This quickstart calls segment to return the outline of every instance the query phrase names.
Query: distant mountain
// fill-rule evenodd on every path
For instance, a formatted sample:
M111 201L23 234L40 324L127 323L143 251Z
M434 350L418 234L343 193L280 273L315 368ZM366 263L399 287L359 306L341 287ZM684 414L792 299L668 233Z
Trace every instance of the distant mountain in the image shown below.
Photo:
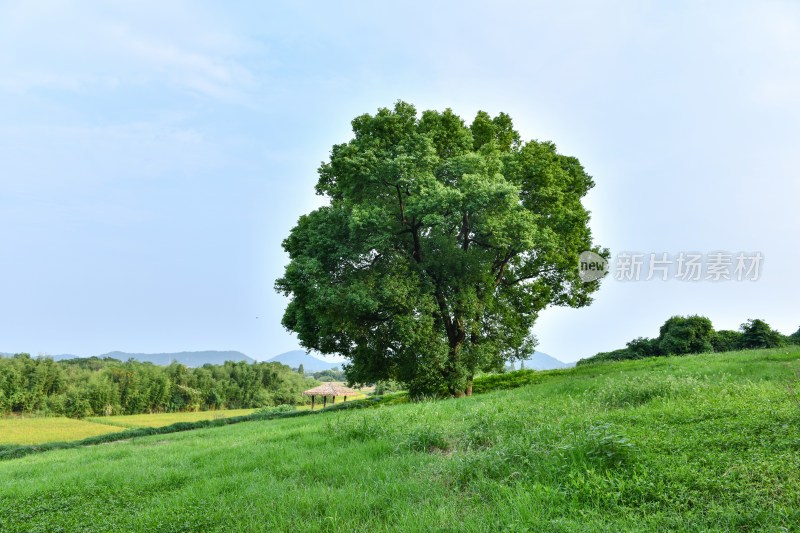
M524 365L526 369L543 370L569 368L575 365L572 363L565 363L543 352L535 351L531 358L524 360ZM518 369L520 366L520 361L514 361L514 367Z
M57 361L64 360L73 359L81 357L81 356L70 354L60 354L58 355L49 355L47 356Z
M302 350L293 350L273 357L265 362L279 362L295 369L302 363L305 373L318 372L336 367L341 369L343 362L328 362L313 356Z
M102 358L110 357L124 362L131 358L143 362L151 362L158 365L169 365L174 360L189 367L199 367L207 363L221 366L226 361L244 361L249 364L257 362L252 358L239 351L207 351L147 354L113 351L96 357ZM303 363L305 373L317 372L335 367L342 368L343 362L329 362L313 356L302 350L293 350L273 357L265 362L278 362L296 368ZM573 367L574 363L567 364L545 353L536 351L532 357L524 361L525 368L539 370L566 368ZM54 360L72 359L79 357L71 354L51 355ZM516 360L513 364L515 368L520 368L520 362ZM14 355L0 352L0 354L9 357Z
M157 365L169 365L174 360L189 367L199 367L209 363L215 365L221 365L228 361L244 361L249 364L255 362L255 360L240 352L236 351L206 351L188 352L144 354L115 351L97 356L100 358L110 357L124 362L131 358L141 362L151 362Z
M222 365L227 361L244 361L250 364L255 363L256 360L239 351L207 351L164 353L154 353L148 354L114 351L96 356L101 359L106 358L112 358L124 362L132 358L141 362L151 362L157 365L169 365L173 360L190 367L200 367L206 364ZM280 354L265 362L279 362L296 369L302 363L306 372L316 372L337 367L341 368L342 362L331 363L310 355L301 349ZM89 356L79 356L68 354L47 355L57 361ZM0 352L0 354L10 358L13 354Z
M56 361L60 360L76 358L80 356L70 354L52 355L47 354L43 357L49 357ZM0 356L8 357L12 357L15 353L0 352ZM28 354L34 359L42 355L40 354Z

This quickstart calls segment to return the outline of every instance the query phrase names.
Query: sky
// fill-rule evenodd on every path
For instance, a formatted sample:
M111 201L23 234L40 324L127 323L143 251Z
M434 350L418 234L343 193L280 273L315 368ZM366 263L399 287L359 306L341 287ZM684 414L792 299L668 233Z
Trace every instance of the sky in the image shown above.
M669 316L699 314L709 317L716 329L736 329L749 318L761 318L786 335L800 327L795 269L800 263L800 149L800 4L793 2L400 2L151 2L0 1L0 351L91 356L118 350L137 353L235 349L261 360L300 347L296 337L279 324L287 301L272 288L289 260L280 245L300 217L326 202L314 193L318 168L335 145L352 139L351 119L404 100L421 110L450 108L470 124L478 110L509 113L523 139L553 140L561 153L577 157L596 183L585 199L595 242L611 250L611 268L591 306L578 309L546 308L534 327L540 350L567 362L619 347L635 337L654 337ZM700 255L709 264L714 253L736 254L763 258L744 280L678 279L676 270L679 253ZM646 260L639 280L623 267L621 253L666 256L673 270L648 281Z

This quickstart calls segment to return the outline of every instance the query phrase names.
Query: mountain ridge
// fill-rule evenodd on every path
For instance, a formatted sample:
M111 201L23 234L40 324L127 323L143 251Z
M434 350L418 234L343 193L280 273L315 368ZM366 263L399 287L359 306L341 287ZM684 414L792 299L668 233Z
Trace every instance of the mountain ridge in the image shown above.
M565 363L543 352L535 351L531 357L522 361L525 366L525 368L537 370L545 370L570 368L576 365L573 363ZM514 361L513 364L515 367L519 365L520 361Z
M302 363L305 373L312 372L318 372L336 367L341 369L344 362L329 362L314 356L300 349L294 350L277 355L265 361L268 362L279 362L287 365L293 368L297 368Z
M190 367L200 367L206 364L221 365L228 361L245 361L248 365L259 361L241 352L230 350L226 351L210 350L203 351L189 351L166 353L131 353L119 351L114 351L95 356L99 358L110 357L124 362L131 358L141 362L150 362L154 364L168 366L173 360ZM302 363L305 372L313 373L337 367L341 369L345 362L329 362L299 349L282 353L261 361L268 362L278 362L297 369ZM532 357L524 360L525 368L540 370L567 368L573 367L575 363L565 363L543 352L535 351ZM73 359L82 357L70 354L49 355L55 360ZM0 352L0 355L10 357L14 354ZM513 366L518 367L520 361L513 361Z
M81 356L70 354L45 355L57 361L73 359L87 359L91 357L116 359L124 362L132 358L140 362L150 362L157 365L168 366L174 361L189 367L198 367L208 364L221 365L228 361L244 361L252 365L256 360L239 351L227 351L207 350L205 351L188 351L168 353L131 353L119 351L115 351L93 356ZM0 352L0 354L10 357L14 355Z

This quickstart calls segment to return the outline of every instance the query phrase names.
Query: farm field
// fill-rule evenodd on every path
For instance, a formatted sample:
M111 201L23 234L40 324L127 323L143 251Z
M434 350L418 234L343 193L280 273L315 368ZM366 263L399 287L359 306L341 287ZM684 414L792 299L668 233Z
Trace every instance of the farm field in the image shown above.
M118 432L124 428L159 427L170 425L179 422L192 422L223 417L232 417L250 414L255 409L228 410L150 414L100 417L93 417L85 419L74 419L62 417L40 417L24 418L18 417L0 418L0 445L17 444L41 444L49 442L67 442L104 434Z
M48 442L71 441L119 431L117 426L63 417L49 417L15 418L0 418L0 445L15 444L39 444Z
M305 417L248 422L235 425L140 438L99 446L53 451L0 462L0 523L3 531L365 531L502 531L607 532L672 531L800 531L800 409L791 390L800 393L800 346L787 348L595 364L564 371L542 372L539 383L453 400L432 401L324 413Z

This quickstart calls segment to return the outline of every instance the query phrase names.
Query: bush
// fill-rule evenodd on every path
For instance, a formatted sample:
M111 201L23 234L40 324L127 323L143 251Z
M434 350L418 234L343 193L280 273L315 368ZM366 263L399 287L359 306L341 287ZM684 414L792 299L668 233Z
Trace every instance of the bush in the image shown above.
M772 348L782 346L785 342L782 335L778 332L774 330L765 322L759 319L750 319L740 326L741 336L741 345L743 349Z
M627 343L627 351L634 357L629 357L634 359L664 355L658 339L652 339L640 337Z
M628 349L620 349L609 352L601 352L593 356L579 360L576 364L576 366L607 361L615 361L633 359L639 359L639 357Z
M714 331L710 319L696 315L686 317L674 316L668 319L660 329L658 344L662 354L669 354L678 355L709 352L713 351L712 339L714 338Z
M742 335L740 332L729 330L719 330L714 336L712 340L714 351L719 352L735 351L742 348Z
M800 345L800 326L797 331L789 336L788 338L790 343Z

